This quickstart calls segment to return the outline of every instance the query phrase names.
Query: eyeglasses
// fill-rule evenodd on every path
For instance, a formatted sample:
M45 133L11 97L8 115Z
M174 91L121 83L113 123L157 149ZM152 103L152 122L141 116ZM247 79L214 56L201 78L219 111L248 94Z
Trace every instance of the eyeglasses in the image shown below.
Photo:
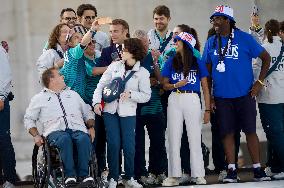
M77 20L77 17L65 17L64 20L68 21L72 21L70 20L75 21Z
M87 20L92 20L96 18L96 16L85 16L84 19Z
M214 17L210 19L210 23L213 24L214 22L218 22L222 20L223 19L225 19L221 16L214 16Z
M89 44L89 45L94 44L96 43L96 39L95 41L94 39L90 41Z

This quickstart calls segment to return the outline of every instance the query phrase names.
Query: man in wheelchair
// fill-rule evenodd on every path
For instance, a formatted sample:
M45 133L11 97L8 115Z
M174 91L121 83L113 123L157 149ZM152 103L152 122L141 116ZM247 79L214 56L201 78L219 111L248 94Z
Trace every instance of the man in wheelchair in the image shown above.
M36 124L38 122L43 125L42 134L46 139L49 145L57 147L59 150L60 156L63 162L63 167L66 179L64 184L69 185L76 183L77 181L81 181L85 183L93 183L94 179L89 174L88 164L91 157L92 148L90 136L88 134L88 129L94 136L94 114L92 111L90 106L84 103L83 99L74 91L69 88L65 85L63 76L59 74L58 70L54 68L50 68L42 74L42 82L45 88L39 93L32 98L24 118L24 123L26 128L33 137L36 145L40 147L43 143L43 138L39 133ZM77 155L78 161L76 168L73 159L73 145L75 146L78 153Z

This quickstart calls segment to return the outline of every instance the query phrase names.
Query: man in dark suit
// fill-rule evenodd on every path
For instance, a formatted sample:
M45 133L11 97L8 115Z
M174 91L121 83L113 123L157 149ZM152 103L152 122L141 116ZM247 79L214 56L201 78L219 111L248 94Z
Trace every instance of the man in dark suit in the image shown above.
M113 61L121 59L122 48L124 40L130 37L129 32L129 27L128 23L124 20L120 19L114 19L110 25L110 30L111 44L109 47L103 48L101 56L99 60L99 65L102 66L107 66Z

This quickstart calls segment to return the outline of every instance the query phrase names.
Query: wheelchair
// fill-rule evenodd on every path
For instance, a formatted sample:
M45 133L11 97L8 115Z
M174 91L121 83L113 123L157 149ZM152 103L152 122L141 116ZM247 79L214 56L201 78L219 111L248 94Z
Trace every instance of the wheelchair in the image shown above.
M44 138L44 143L39 147L36 145L34 145L32 159L32 172L34 184L34 188L67 188L64 182L65 178L63 166L64 165L59 154L59 149L55 147L48 144L47 139ZM67 187L79 187L77 188L88 187L101 188L100 178L97 177L97 172L98 168L97 165L97 161L94 152L92 152L90 161L89 162L89 175L94 178L94 182L91 186L90 184L87 185L83 183L77 183L73 185ZM76 165L76 158L74 158L74 161Z

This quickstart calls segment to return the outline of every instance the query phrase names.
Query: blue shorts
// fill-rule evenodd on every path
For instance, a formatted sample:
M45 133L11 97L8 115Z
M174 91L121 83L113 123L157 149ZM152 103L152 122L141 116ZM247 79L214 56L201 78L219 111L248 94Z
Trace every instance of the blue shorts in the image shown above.
M223 98L215 97L216 112L217 122L219 127L220 125L220 134L222 137L228 134L232 134L233 133L242 131L245 133L255 133L256 131L256 114L257 116L256 107L256 103L255 98L253 98L249 95L248 95L236 98Z

